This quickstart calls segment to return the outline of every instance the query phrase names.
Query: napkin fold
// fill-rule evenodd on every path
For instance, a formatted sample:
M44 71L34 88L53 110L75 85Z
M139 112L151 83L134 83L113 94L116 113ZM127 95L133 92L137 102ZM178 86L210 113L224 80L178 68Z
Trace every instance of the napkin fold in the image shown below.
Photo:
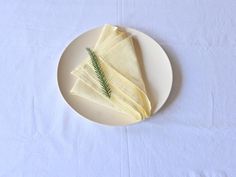
M74 95L85 98L96 103L129 115L136 119L141 120L150 116L151 112L151 104L147 95L144 82L142 76L132 39L132 37L125 32L120 30L118 27L110 25L104 25L104 26L98 39L93 50L94 50L96 54L99 59L100 64L112 91L110 99L102 93L100 84L98 80L89 57L87 58L78 66L71 72L77 79L74 85L71 90L71 93Z

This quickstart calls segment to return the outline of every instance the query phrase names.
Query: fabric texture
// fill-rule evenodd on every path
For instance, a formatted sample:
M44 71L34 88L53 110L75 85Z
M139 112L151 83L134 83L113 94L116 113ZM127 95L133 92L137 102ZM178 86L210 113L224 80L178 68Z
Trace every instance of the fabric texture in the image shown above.
M99 1L91 0L44 0L32 1L0 0L0 15L0 97L1 101L0 112L0 177L128 177L236 177L236 171L236 68L236 0L184 0L180 1L168 0L103 0ZM109 127L93 123L81 117L64 102L57 86L56 74L57 64L64 48L75 38L83 32L106 23L131 27L143 31L160 43L170 58L174 73L174 81L171 94L166 104L153 118L138 124L126 127Z

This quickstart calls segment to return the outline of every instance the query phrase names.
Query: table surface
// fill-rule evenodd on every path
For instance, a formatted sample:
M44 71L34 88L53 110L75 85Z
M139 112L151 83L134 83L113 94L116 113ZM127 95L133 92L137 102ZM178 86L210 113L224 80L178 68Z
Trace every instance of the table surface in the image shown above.
M236 12L236 0L184 0L180 1L168 0L115 0L103 0L99 1L91 0L46 0L30 1L0 0L0 7L0 42L0 97L1 101L0 112L0 177L128 177L236 177L236 171ZM86 30L106 23L131 27L143 31L160 43L170 58L174 72L174 80L173 89L165 106L153 118L142 123L126 127L109 127L96 124L82 118L65 103L57 88L56 77L57 63L64 48L76 37Z

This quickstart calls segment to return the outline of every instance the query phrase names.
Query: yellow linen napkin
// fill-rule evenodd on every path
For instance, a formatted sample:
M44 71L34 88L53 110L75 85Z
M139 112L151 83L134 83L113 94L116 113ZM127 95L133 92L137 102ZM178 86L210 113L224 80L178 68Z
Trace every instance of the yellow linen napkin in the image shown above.
M89 57L84 60L81 64L72 71L72 74L78 78L76 82L71 90L71 93L78 96L83 97L98 104L111 108L117 111L125 113L134 118L140 120L148 117L151 113L151 105L146 92L145 85L141 73L133 44L132 37L123 32L117 27L110 25L105 25L103 28L98 40L95 46L94 50L96 54L99 59L100 64L108 81L112 91L111 98L106 97L102 92L95 72L92 65Z

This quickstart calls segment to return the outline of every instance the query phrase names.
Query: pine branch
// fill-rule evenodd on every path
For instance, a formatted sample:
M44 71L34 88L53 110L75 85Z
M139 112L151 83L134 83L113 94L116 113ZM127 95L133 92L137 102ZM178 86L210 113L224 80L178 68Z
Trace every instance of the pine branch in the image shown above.
M86 49L88 52L90 56L94 70L96 74L102 89L103 94L107 96L109 99L111 96L111 90L107 80L103 71L99 62L99 60L96 55L94 51L93 52L90 48L86 48Z

